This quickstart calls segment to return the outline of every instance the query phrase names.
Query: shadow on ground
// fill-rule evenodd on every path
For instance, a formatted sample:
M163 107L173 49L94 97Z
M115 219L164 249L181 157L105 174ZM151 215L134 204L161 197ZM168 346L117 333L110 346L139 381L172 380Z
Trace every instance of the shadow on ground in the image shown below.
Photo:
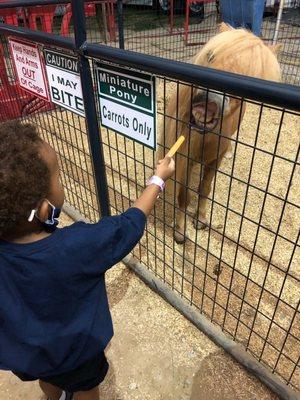
M205 357L200 366L199 370L195 373L192 385L192 391L190 400L252 400L262 399L274 400L278 398L257 380L252 377L250 378L248 373L228 355L224 351L220 350Z

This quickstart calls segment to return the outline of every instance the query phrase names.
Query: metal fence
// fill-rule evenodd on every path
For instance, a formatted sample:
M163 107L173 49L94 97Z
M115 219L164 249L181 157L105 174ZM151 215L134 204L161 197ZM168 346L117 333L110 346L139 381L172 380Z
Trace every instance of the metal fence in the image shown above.
M93 61L99 61L124 66L152 73L158 78L157 99L158 124L161 135L158 150L163 153L169 148L168 135L168 123L172 118L177 126L187 123L180 118L180 92L182 87L187 87L192 95L197 89L210 93L223 94L223 107L227 99L237 100L247 107L244 118L239 118L236 135L231 136L232 158L224 158L217 152L220 163L206 165L204 159L205 137L215 137L220 146L223 131L207 130L204 136L190 128L186 153L181 152L176 157L177 166L182 163L187 167L184 172L190 178L182 180L177 172L172 182L173 190L160 199L148 221L145 234L133 253L133 259L127 259L128 264L147 278L148 282L237 359L249 368L282 398L296 400L299 387L299 337L300 325L299 302L299 221L299 156L300 96L298 88L219 72L178 62L173 62L97 44L86 43L83 16L83 1L74 0L75 40L36 31L0 24L0 35L6 68L9 72L9 82L13 86L15 79L7 46L7 36L20 37L69 52L76 52L80 62L86 119L54 105L23 113L22 120L36 123L43 138L49 142L60 156L60 163L67 201L76 212L90 221L97 221L100 216L119 213L125 210L139 194L153 170L155 163L155 152L100 125L98 98L94 98ZM206 201L206 230L195 229L193 218L195 211L202 210L204 197ZM175 192L179 187L185 199L189 194L192 200L187 208L179 207ZM213 180L210 193L204 194L200 182L205 180L206 175L211 175ZM177 98L175 113L168 115L168 104L171 96ZM183 230L180 237L174 223L183 212ZM193 148L202 141L202 149L196 158ZM248 359L241 347L255 357ZM214 326L220 327L222 331L215 330Z

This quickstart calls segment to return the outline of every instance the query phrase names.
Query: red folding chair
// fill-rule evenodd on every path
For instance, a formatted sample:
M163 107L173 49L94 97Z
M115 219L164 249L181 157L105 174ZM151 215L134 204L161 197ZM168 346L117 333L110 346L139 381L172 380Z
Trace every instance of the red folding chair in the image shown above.
M20 8L14 8L0 9L0 19L2 19L4 23L17 26L19 25L19 21L22 20L25 26L26 24L26 18L25 14L24 9L19 7ZM0 3L2 3L6 1L7 0L0 0Z
M55 15L56 5L47 5L45 6L37 6L27 7L27 15L29 23L29 28L35 30L37 30L37 20L40 20L41 22L42 31L50 33L52 32L54 15Z

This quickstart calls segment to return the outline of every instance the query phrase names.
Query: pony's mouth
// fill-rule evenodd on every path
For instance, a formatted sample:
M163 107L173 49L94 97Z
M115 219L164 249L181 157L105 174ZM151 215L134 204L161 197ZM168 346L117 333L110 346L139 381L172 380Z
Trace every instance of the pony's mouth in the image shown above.
M206 123L201 121L198 121L197 124L201 128L203 128L203 130L209 130L211 131L215 129L219 122L219 120L218 118L214 118L210 121L206 121Z
M219 122L218 107L215 103L210 102L207 104L202 102L200 103L193 103L193 108L192 112L196 125L200 128L204 130L211 130L215 129Z

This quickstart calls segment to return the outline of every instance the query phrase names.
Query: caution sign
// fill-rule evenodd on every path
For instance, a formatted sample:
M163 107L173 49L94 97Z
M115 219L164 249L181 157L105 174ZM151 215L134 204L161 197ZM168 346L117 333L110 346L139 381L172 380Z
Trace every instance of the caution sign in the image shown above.
M155 89L155 78L149 74L140 73L130 70L101 63L95 63L95 70L98 87L98 93L99 99L101 124L106 127L126 136L153 149L156 149L156 112Z
M52 102L73 112L82 116L85 116L84 106L82 94L82 89L79 71L79 63L76 57L48 49L44 49L44 55L51 99Z
M19 85L25 90L45 100L49 100L46 81L44 66L40 57L39 51L36 44L32 44L14 39L9 39L9 43L15 71Z

